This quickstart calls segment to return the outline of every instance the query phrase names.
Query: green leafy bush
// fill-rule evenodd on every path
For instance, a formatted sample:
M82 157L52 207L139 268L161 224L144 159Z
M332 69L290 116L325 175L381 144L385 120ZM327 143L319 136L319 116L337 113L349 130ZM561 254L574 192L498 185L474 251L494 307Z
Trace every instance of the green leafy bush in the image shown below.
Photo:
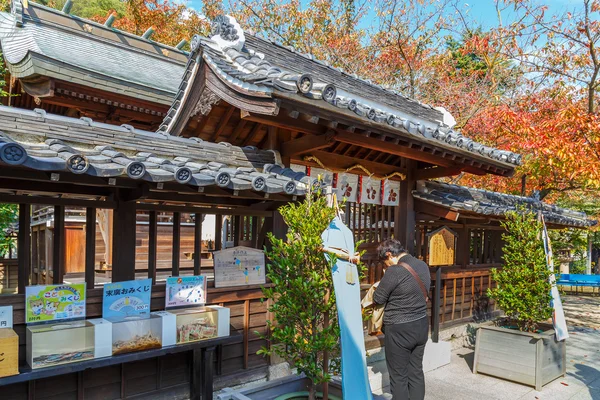
M544 322L552 316L551 297L551 286L548 279L552 273L547 267L541 234L542 226L535 214L527 212L511 212L506 214L506 220L501 224L507 230L503 237L504 243L503 252L504 265L502 269L492 269L491 274L492 278L497 284L496 288L488 288L488 294L505 313L507 317L523 331L536 331L538 322Z
M335 216L335 210L327 206L326 197L308 195L303 202L290 204L278 209L289 229L285 241L268 234L273 248L265 253L270 261L267 275L273 286L263 289L265 297L272 300L269 310L273 314L275 321L268 323L271 334L269 340L272 347L260 349L259 354L269 355L274 353L287 360L310 379L309 398L315 399L316 385L331 381L332 374L340 373L340 336L331 271L336 260L327 261L322 250L322 242L321 235Z

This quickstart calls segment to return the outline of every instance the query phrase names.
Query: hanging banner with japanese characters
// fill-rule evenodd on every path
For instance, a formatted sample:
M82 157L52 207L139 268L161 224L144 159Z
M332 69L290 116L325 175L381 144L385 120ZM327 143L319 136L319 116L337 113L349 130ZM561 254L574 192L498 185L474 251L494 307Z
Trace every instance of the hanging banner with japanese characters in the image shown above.
M169 277L166 281L165 306L166 308L173 307L192 306L203 305L206 303L206 295L207 281L205 275L199 275L197 276L191 276Z
M35 323L62 320L81 318L85 318L86 312L86 283L79 284L41 285L26 287L25 297L26 305L26 323Z
M361 193L360 202L367 204L380 204L380 200L381 192L380 194L381 181L367 176L362 176Z
M346 201L354 203L357 202L357 195L359 183L359 178L357 175L345 173L339 173L337 179L336 192L338 201L342 202L345 198Z
M118 282L104 285L103 294L103 318L137 316L150 314L150 308L152 279L137 280Z
M384 180L382 182L383 190L382 205L389 206L395 206L399 205L399 199L400 181Z
M214 253L215 288L225 287L264 284L266 283L265 272L265 256L262 250L240 246L215 252Z
M296 172L299 172L306 173L306 166L292 163L291 165L290 163L290 169L291 169Z

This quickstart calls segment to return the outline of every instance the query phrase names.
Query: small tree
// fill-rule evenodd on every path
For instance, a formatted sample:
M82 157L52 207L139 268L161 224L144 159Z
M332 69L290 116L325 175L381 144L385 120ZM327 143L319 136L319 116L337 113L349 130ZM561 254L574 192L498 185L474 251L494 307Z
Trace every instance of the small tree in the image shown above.
M542 226L533 212L508 212L502 226L506 229L506 233L502 235L504 241L503 254L504 265L502 269L492 269L491 274L492 279L497 283L497 287L488 289L488 295L494 299L510 320L518 326L520 330L531 332L537 330L537 324L550 318L552 314L551 299L551 286L548 279L552 273L547 267L541 234Z
M269 233L272 250L265 252L270 261L267 276L272 283L271 287L263 289L265 297L273 301L268 309L274 316L275 322L268 321L271 347L260 349L260 354L269 355L274 353L287 360L296 367L299 373L304 373L310 381L309 392L309 400L315 400L317 385L329 382L332 374L338 373L340 368L340 334L331 272L335 257L331 261L327 261L322 250L323 245L321 235L335 216L335 210L327 206L327 199L323 196L308 195L303 202L286 205L278 210L288 227L287 240L279 239Z

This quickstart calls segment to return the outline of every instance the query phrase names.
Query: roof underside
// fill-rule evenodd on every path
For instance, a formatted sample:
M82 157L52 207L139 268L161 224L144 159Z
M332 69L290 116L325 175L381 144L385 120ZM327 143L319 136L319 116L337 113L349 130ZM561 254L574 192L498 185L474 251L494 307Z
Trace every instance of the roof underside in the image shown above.
M548 224L566 227L584 228L596 225L596 221L588 219L586 214L542 202L533 198L506 194L444 183L433 181L420 181L417 186L417 190L413 191L413 198L468 215L503 218L507 212L516 211L521 208L535 212L541 212Z

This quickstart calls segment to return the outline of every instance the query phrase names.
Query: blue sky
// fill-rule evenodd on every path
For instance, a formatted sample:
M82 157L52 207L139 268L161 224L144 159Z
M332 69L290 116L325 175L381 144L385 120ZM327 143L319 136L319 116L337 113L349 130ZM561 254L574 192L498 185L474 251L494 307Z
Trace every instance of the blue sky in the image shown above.
M496 15L494 5L494 0L473 0L469 1L463 1L464 7L469 10L469 14L485 28L487 24L494 24L496 21ZM563 12L567 9L572 8L582 3L581 0L539 0L538 3L547 5L549 8L548 12L551 14ZM202 6L202 0L187 0L187 5L197 10L201 10ZM368 14L363 23L368 26L369 24ZM310 0L302 0L302 4L308 4Z

